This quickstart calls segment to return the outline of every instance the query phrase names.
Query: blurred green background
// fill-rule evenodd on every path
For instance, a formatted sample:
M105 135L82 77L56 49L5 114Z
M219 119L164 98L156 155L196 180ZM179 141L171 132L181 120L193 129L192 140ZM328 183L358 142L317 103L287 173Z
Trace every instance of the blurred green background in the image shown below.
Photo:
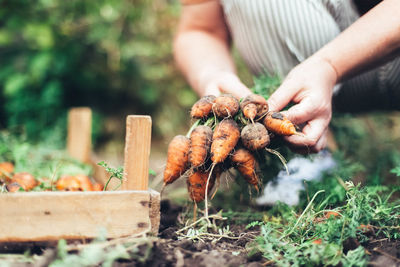
M197 98L174 67L172 52L172 41L177 22L180 7L178 1L157 0L153 1L139 0L62 1L58 0L41 0L37 1L19 0L2 1L0 7L0 127L22 131L32 140L54 139L62 146L65 139L66 111L72 106L90 106L94 112L94 140L98 147L114 139L124 138L125 130L125 116L129 114L147 114L152 116L154 138L162 140L186 129L189 123L188 116L190 107Z

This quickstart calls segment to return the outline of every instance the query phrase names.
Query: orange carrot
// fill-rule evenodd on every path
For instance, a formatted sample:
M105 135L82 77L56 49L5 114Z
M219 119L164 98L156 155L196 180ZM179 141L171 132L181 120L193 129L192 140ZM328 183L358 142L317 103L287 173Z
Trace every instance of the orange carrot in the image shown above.
M56 186L57 190L64 191L82 191L80 181L74 176L66 175L64 176L63 176L57 181Z
M256 122L248 125L243 128L241 132L241 140L244 146L248 149L252 151L259 150L265 148L270 142L270 137L269 137L267 129L260 123Z
M254 120L257 116L260 117L267 113L269 108L267 102L264 97L261 96L256 94L250 94L244 98L240 104L240 108L241 108L245 117L251 120Z
M80 184L79 190L82 191L93 191L93 186L91 181L88 176L80 174L76 175L75 176L76 180L78 180Z
M212 108L213 111L216 116L221 118L232 117L239 111L239 101L233 96L229 94L222 94L216 98Z
M295 126L288 118L281 113L279 112L269 112L266 116L264 120L264 124L267 129L267 130L279 135L283 135L288 136L296 134L298 134Z
M164 171L164 183L165 185L169 184L173 182L177 179L187 170L188 166L188 158L190 143L190 139L182 135L178 135L173 138L169 145L167 155L167 160L166 167Z
M3 175L6 179L6 180L10 179L11 172L12 174L14 170L14 165L10 162L1 162L0 165L0 179Z
M23 188L16 182L15 182L8 184L6 187L8 192L16 192L21 188Z
M231 157L232 162L236 168L242 175L248 183L252 185L258 190L258 186L260 182L260 180L256 172L258 165L256 160L252 153L246 149L242 148L236 150Z
M25 191L29 191L33 189L38 183L35 179L33 175L27 172L19 172L21 173L17 173L12 177L11 182L12 183L18 183Z
M237 143L240 137L240 134L238 126L234 120L230 119L227 119L220 122L217 126L213 134L211 148L211 159L214 164L221 163L226 159L229 154L233 149Z
M188 177L187 184L188 190L190 197L193 201L197 203L202 201L205 199L206 193L206 188L207 180L209 176L210 173L206 171L198 170L199 171L192 172L190 176ZM208 191L207 189L208 194L210 193L214 185L215 181L216 175L212 175L208 184Z
M202 125L195 128L192 132L190 136L189 161L192 167L196 168L204 164L210 149L213 134L212 129L208 126Z
M103 191L103 187L104 188L102 184L98 183L93 183L93 191Z
M206 95L208 96L204 96L197 101L192 107L191 112L191 117L200 119L205 118L211 113L213 104L215 101L216 97L212 95Z

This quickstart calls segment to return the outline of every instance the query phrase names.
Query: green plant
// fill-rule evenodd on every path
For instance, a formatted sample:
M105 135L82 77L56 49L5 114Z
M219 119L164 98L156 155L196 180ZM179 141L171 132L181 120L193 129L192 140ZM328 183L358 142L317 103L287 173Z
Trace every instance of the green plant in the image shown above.
M340 263L346 266L366 266L368 258L362 246L355 249L345 248L345 241L353 239L357 240L362 244L369 240L366 236L371 229L377 237L382 235L388 238L399 238L400 208L400 201L390 202L390 197L398 188L392 191L383 186L375 187L371 186L363 188L350 182L345 182L343 186L345 190L346 198L343 205L339 205L333 209L327 207L327 202L321 201L316 201L317 197L324 194L323 190L316 192L300 215L295 208L286 207L278 211L283 219L277 220L275 216L267 216L261 226L261 235L257 238L253 248L262 252L265 258L272 261L279 266L313 266L321 264L328 265L336 265ZM261 223L254 223L251 225L258 225ZM346 254L344 249L349 250ZM326 214L336 214L331 216Z

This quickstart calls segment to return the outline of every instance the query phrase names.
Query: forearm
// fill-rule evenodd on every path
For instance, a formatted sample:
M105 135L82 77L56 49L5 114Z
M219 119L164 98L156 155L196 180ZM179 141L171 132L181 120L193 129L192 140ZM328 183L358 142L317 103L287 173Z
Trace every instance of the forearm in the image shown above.
M216 73L225 72L235 73L234 63L230 53L230 48L227 40L216 36L210 33L202 31L193 30L179 33L176 38L174 44L174 56L179 68L195 91L200 95L204 95L207 81Z
M388 60L398 54L400 50L400 1L396 0L385 0L357 21L332 41L315 53L313 57L317 57L329 62L336 72L338 82L362 72Z

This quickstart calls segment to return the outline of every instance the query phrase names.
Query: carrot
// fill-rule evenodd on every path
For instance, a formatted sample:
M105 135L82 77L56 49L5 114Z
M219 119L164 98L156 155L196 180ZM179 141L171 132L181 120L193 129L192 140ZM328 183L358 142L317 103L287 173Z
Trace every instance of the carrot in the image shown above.
M205 118L210 114L212 110L213 104L215 101L216 97L212 95L206 95L208 96L204 96L197 101L192 107L191 112L191 117L200 119Z
M166 167L164 171L164 185L170 184L180 177L189 167L188 161L188 157L190 144L190 139L182 135L178 135L173 138L168 147Z
M57 190L64 191L81 191L81 184L79 180L74 176L64 175L66 176L63 176L57 181L56 186Z
M256 94L250 94L244 98L240 104L240 108L241 108L245 117L251 120L254 120L257 116L260 117L264 115L268 112L269 107L267 102L264 97L261 96Z
M237 150L236 150L231 157L231 160L233 164L236 168L238 170L248 183L252 185L258 190L258 186L260 182L259 178L256 172L258 165L256 160L252 153L246 149L242 148L241 148Z
M25 191L29 191L31 190L38 184L33 175L27 172L19 172L21 173L17 173L12 177L11 182L12 183L18 183Z
M213 134L211 148L211 159L214 164L222 163L233 149L237 143L240 137L240 132L238 126L234 120L230 119L227 119L220 122L217 126Z
M232 117L239 111L239 103L237 99L233 96L229 94L222 94L216 98L212 108L213 111L216 116L221 118Z
M249 124L242 129L241 134L241 140L244 146L248 149L252 151L254 151L262 149L266 147L270 142L270 137L269 137L267 129L260 123L257 122L253 124Z
M288 136L296 134L298 134L295 126L288 118L281 113L279 112L269 112L264 119L264 124L267 129L267 130L279 135L283 135Z
M103 187L104 188L102 184L98 183L93 183L93 191L103 191Z
M206 195L206 191L207 191L208 194L210 192L214 185L216 176L212 175L210 180L208 184L208 189L206 190L207 182L210 173L206 171L199 170L197 171L192 172L188 178L187 183L188 190L190 197L193 201L197 203L202 201L204 200Z
M6 186L8 192L16 192L21 188L20 184L16 183L18 182L14 182L9 184Z
M79 185L79 190L82 191L93 191L93 186L91 181L88 176L79 174L74 176L77 181L79 181L80 187Z
M192 167L196 168L204 164L210 149L213 134L212 129L208 126L202 125L195 128L192 132L190 136L189 161Z
M11 172L12 174L14 170L14 165L10 162L1 162L0 165L0 179L3 175L6 179L6 180L10 179Z

